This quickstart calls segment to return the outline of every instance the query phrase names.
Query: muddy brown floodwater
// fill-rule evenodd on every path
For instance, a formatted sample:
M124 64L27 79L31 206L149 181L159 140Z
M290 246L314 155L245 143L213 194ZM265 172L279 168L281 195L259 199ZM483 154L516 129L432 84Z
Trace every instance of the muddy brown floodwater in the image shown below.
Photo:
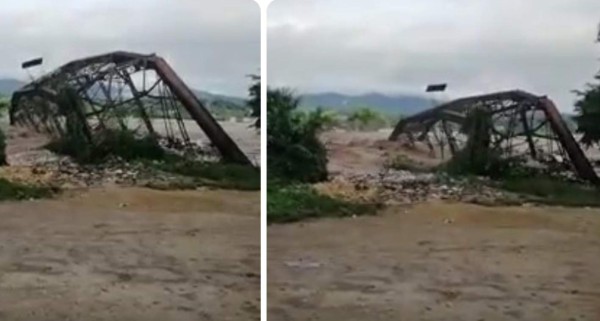
M259 320L260 209L259 192L220 191L160 191L138 188L104 188L62 196L54 200L0 203L0 320L182 320Z
M268 312L270 321L289 320L476 320L600 320L600 210L547 207L484 207L473 205L429 202L411 207L389 207L377 216L342 219L321 219L304 223L273 225L268 228Z

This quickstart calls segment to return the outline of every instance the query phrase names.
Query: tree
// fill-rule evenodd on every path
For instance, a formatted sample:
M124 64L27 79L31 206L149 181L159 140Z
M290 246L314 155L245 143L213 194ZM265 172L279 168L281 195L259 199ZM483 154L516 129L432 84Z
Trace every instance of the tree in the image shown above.
M252 110L251 117L257 117L257 120L255 124L256 127L260 127L260 115L261 93L261 80L259 75L253 74L249 76L252 82L248 90L249 95L249 99L247 100L247 104Z
M327 130L332 128L338 125L339 121L339 116L337 112L332 110L326 110L319 106L316 110L300 113L306 122L311 122L317 127L319 131Z
M600 119L600 82L587 84L586 89L574 92L579 96L579 100L575 104L575 108L577 115L573 117L577 125L577 132L582 134L581 142L589 147L591 145L598 143L600 140ZM600 75L596 75L596 80L600 81Z
M10 99L1 95L0 96L0 117L8 114L10 109Z
M267 151L269 179L291 182L317 182L327 179L327 162L326 149L318 138L318 132L323 128L323 117L321 109L307 114L297 111L300 99L287 89L267 89L267 121L268 125L267 136Z
M581 142L589 147L600 142L600 120L600 72L595 77L596 82L587 84L585 89L580 91L579 90L575 91L579 98L575 104L575 110L577 114L574 119L577 124L577 132L582 134ZM600 43L600 25L598 29L597 39Z
M2 166L7 165L6 154L6 137L3 131L1 129L0 131L0 166Z
M383 123L384 119L380 114L373 110L364 106L363 108L358 109L351 113L348 118L348 121L352 124L358 127L359 130L363 130L367 129L371 125L378 125Z

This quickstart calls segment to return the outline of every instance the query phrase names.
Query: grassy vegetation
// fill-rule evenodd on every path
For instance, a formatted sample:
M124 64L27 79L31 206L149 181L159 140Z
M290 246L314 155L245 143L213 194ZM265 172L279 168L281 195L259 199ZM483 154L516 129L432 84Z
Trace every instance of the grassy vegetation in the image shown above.
M364 204L354 203L332 198L328 196L320 194L308 185L292 185L284 186L277 184L270 184L267 190L267 218L269 223L277 223L294 222L311 218L322 217L345 217L357 215L373 214L379 206L372 204Z
M570 182L553 178L541 176L535 177L516 177L504 179L498 182L500 188L529 197L531 201L549 205L576 206L600 206L600 191L598 188L580 183Z
M10 104L10 99L11 98L0 95L0 116L3 115L8 112L8 111Z
M258 169L252 167L235 164L217 163L194 161L172 156L163 161L149 163L155 168L165 172L173 173L193 178L194 183L198 185L215 187L227 189L252 190L260 190L260 173Z
M55 189L48 187L31 186L13 182L7 180L3 178L0 178L0 200L23 200L45 198L50 197L56 193Z
M6 155L6 136L2 130L0 130L0 166L5 165L7 164Z

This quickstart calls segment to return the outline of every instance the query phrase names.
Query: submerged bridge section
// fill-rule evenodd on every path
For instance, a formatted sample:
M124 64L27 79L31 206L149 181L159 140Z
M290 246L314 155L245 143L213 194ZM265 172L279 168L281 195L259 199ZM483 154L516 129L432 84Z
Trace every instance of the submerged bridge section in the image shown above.
M596 184L600 182L590 162L575 139L553 102L545 96L539 96L520 90L500 92L462 98L442 104L436 107L403 119L398 122L390 136L390 140L395 141L402 135L406 136L409 141L426 141L432 150L437 146L443 152L446 148L453 155L465 145L466 137L460 134L460 129L470 111L477 109L486 111L492 119L492 146L501 150L505 156L527 155L530 159L543 163L547 163L549 159L556 160L564 164L581 178Z
M142 130L147 134L158 137L156 119L164 120L164 133L172 143L189 144L190 139L186 129L184 119L193 119L206 135L225 161L247 165L251 165L250 161L237 145L214 118L209 111L164 59L153 54L145 55L129 52L119 51L106 54L75 60L28 84L13 94L10 111L10 122L27 126L54 136L64 135L66 129L65 114L74 115L83 125L88 139L93 140L94 133L110 127L131 128L131 123L127 118L133 117L142 121L135 130ZM76 93L79 101L64 105L60 103L66 90ZM69 108L75 110L63 110Z

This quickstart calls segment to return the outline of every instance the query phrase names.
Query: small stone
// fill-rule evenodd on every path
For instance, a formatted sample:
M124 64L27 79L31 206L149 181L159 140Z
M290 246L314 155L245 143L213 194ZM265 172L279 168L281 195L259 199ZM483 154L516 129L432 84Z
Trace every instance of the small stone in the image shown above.
M445 220L444 218L444 223L447 224L451 224L455 221L453 219L447 218Z

